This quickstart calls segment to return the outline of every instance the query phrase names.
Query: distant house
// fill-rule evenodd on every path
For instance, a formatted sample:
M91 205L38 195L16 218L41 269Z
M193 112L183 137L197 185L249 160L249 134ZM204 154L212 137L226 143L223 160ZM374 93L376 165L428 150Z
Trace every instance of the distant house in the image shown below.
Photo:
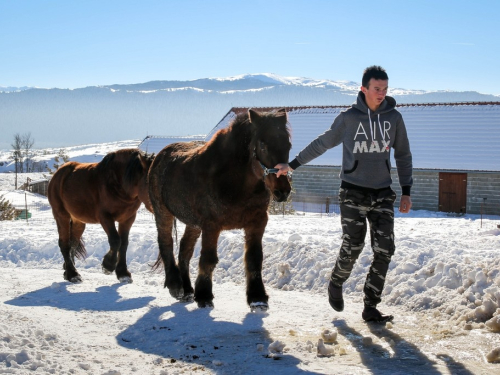
M204 141L206 136L204 135L195 135L193 136L147 136L138 146L139 149L150 154L152 153L156 154L160 151L166 146L173 143L179 142L200 141Z
M461 213L471 213L500 214L500 102L481 103L401 104L397 108L402 114L408 131L413 158L414 172L414 186L412 190L412 199L415 209ZM327 152L310 163L297 169L293 175L293 185L296 192L294 202L326 203L335 202L340 182L339 178L343 147L339 146ZM335 117L349 106L313 106L309 107L287 107L288 118L292 131L292 148L290 155L290 160L312 140L331 126ZM237 114L246 112L249 108L232 108L207 136L207 140L218 130L227 126ZM392 168L393 188L399 195L400 191L394 160L392 157ZM260 110L274 110L280 107L254 108Z
M45 196L47 196L47 192L49 180L47 179L42 179L34 181L28 178L28 181L21 186L20 189L21 190L29 191L33 193L39 194Z

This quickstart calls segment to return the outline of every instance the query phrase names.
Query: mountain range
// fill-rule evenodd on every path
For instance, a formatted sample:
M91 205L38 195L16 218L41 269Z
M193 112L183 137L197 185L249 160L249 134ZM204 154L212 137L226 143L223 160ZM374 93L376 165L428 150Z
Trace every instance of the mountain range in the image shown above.
M35 141L34 148L58 147L132 139L142 139L148 135L180 136L206 134L217 124L232 107L306 106L323 105L350 105L355 99L361 83L349 81L336 81L294 77L286 77L265 73L221 78L208 78L185 81L160 80L133 84L118 84L71 89L24 87L0 87L0 149L9 149L15 133L23 134L30 132ZM416 103L500 101L500 96L481 94L477 92L431 91L391 88L389 95L395 97L398 103Z

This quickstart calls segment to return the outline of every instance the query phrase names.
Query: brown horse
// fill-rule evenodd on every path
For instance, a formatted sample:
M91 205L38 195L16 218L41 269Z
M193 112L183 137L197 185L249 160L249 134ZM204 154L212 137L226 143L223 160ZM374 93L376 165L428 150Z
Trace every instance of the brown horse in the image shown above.
M188 302L194 299L200 307L213 307L212 274L218 261L217 244L220 231L243 228L245 235L245 268L247 283L247 302L252 309L268 310L268 301L261 275L263 258L262 239L268 219L267 210L272 194L277 201L285 201L292 189L286 176L276 177L275 170L271 170L277 163L288 161L291 145L285 110L269 113L259 113L250 109L247 114L239 115L228 127L217 132L208 143L192 142L170 144L158 153L151 167L148 179L151 202L153 206L158 231L159 255L154 267L165 266L165 285L173 297ZM189 264L193 254L194 244L202 233L199 271L193 291L189 274ZM175 217L187 225L180 243L177 266L174 258L172 232Z
M109 153L98 163L90 163L68 162L58 169L50 181L48 188L48 198L57 226L59 237L59 246L64 259L64 278L69 281L75 283L83 281L75 268L74 257L82 259L87 255L81 239L86 223L100 223L107 235L110 249L103 259L102 265L104 273L111 273L115 271L118 279L123 282L132 282L131 275L127 268L126 259L129 231L135 220L137 211L142 201L151 212L152 210L148 195L147 174L154 157L146 154L137 149L124 149ZM118 221L118 231L114 225Z

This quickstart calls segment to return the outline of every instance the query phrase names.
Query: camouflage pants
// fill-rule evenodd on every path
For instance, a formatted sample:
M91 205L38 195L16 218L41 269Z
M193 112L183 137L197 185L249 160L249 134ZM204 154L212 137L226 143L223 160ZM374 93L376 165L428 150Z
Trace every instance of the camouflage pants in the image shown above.
M336 263L331 275L331 281L334 285L341 286L349 277L356 261L364 248L367 229L367 218L370 225L371 246L374 254L372 263L369 270L364 287L364 304L375 307L380 302L386 276L391 258L395 251L394 238L394 202L396 198L395 192L390 188L375 190L371 192L340 188L339 195L341 221L343 232L343 240Z

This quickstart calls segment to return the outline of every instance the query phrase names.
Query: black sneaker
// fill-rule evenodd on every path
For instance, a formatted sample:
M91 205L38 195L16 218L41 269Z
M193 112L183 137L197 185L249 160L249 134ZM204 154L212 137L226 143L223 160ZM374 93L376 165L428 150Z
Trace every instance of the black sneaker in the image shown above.
M384 315L378 310L375 307L365 306L364 310L362 314L362 318L367 322L379 322L377 323L389 322L393 320L395 316L389 315Z
M330 281L328 288L329 303L334 310L339 312L343 311L344 307L344 302L342 294L342 287L339 287L335 285Z

